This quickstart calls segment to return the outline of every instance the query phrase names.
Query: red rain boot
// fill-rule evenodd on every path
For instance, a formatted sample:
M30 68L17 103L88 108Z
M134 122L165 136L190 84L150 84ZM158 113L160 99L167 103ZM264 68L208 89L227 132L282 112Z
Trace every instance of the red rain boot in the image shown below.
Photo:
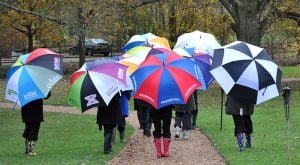
M165 157L169 157L169 150L170 140L171 142L170 138L164 138L163 140L164 152L163 156Z
M156 145L156 150L157 158L161 158L162 157L161 144L161 139L160 138L156 138L155 140L154 138L155 147Z

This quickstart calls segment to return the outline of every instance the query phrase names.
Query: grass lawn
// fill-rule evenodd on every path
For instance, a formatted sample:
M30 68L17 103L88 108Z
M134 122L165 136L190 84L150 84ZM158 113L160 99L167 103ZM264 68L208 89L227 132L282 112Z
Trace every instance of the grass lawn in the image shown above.
M252 117L254 126L253 141L253 147L247 148L241 153L237 152L236 147L236 141L233 135L233 131L234 125L231 117L223 113L223 130L220 132L220 87L217 85L213 86L207 91L203 91L199 92L199 106L200 110L198 120L198 124L202 130L211 140L223 156L227 163L236 165L245 164L288 164L288 143L291 147L291 164L299 164L300 156L300 110L300 84L295 82L287 84L292 88L290 114L290 138L288 137L287 124L286 122L282 97L280 96L256 106L254 115ZM0 121L1 125L0 132L0 164L48 164L79 164L102 164L107 160L112 159L113 155L106 155L102 154L103 144L103 134L99 132L95 123L95 116L51 113L46 113L45 117L46 119L41 128L40 139L37 146L38 156L30 158L25 157L23 153L23 141L21 134L24 126L20 119L20 111L0 110ZM45 100L45 104L60 105L66 105L68 90L68 85L67 80L63 79L52 90L52 98ZM299 65L291 67L280 67L283 73L283 77L300 77ZM5 82L2 78L0 82L0 102L8 102L4 98ZM116 152L124 146L118 144L113 147ZM133 133L133 128L129 127L127 135ZM132 100L130 104L132 108Z
M254 114L252 117L254 130L252 141L252 148L247 148L242 152L237 152L236 144L236 140L233 134L234 125L232 117L223 113L223 128L220 132L220 108L221 94L219 86L212 88L206 92L200 92L199 105L200 110L198 118L198 124L202 130L211 140L217 148L228 164L240 165L245 164L257 165L266 164L275 164L277 165L288 164L288 143L291 146L290 159L291 164L299 164L300 156L300 124L299 120L300 116L300 84L293 83L295 84L289 84L292 88L292 92L290 110L290 139L289 137L283 102L283 98L280 96L256 106Z
M116 138L116 143L113 147L113 154L107 155L103 154L103 131L100 132L96 123L96 117L93 115L81 115L57 113L52 112L45 113L45 122L42 123L40 130L39 139L36 147L38 156L28 157L24 155L24 140L21 136L24 128L24 125L21 120L20 110L13 111L6 109L0 109L0 126L1 124L0 133L0 164L32 164L30 165L51 164L103 164L107 161L113 158L115 154L125 146L119 143L118 135ZM127 125L126 132L126 139L133 133L133 128Z
M292 77L294 78L298 77L299 79L300 75L300 65L296 66L288 66L280 67L281 70L283 74L282 74L284 78L288 78Z

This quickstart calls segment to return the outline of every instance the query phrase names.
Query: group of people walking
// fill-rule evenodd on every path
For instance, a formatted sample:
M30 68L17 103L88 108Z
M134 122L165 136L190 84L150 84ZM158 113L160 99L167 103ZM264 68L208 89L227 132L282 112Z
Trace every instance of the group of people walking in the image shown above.
M175 129L175 134L174 138L176 139L180 138L182 131L182 139L187 140L189 137L189 131L196 128L196 124L198 112L198 102L197 91L195 91L189 98L186 104L177 104L161 108L162 109L156 109L151 105L144 101L136 99L134 101L134 109L137 110L138 117L140 124L140 129L143 129L143 134L149 137L152 136L150 132L152 123L153 123L154 127L153 135L157 158L165 157L169 157L169 148L171 140L171 133L170 129L171 125L172 111L175 110L175 121L174 125ZM234 96L228 96L225 106L226 106L226 114L232 115L234 126L234 135L237 140L238 151L240 152L243 151L243 146L244 136L246 139L246 144L245 142L247 148L251 147L251 135L253 132L253 126L252 122L251 117L254 111L254 104L242 99L233 97ZM162 147L163 145L163 153L162 151Z
M182 132L182 139L187 140L189 137L189 131L195 128L198 114L197 91L195 91L189 98L186 104L170 105L157 110L150 104L142 100L134 99L134 108L137 112L138 119L140 123L140 127L143 131L143 135L150 137L152 124L154 125L154 131L152 132L154 139L154 143L156 150L156 154L157 158L165 157L169 157L169 148L171 140L171 133L170 129L173 109L175 112L175 134L174 138L177 139L181 136L179 132ZM126 118L128 115L129 110L128 101L131 96L131 91L123 91L114 96L108 105L104 104L99 104L97 114L97 123L101 132L104 127L103 135L104 137L104 154L110 154L112 151L112 143L116 134L114 130L118 130L121 144L125 142L125 134ZM228 96L225 106L227 115L232 115L235 127L234 130L234 135L237 140L238 151L244 151L243 144L244 136L246 139L246 147L251 147L251 135L253 132L253 126L251 116L254 111L254 104L248 102L232 96ZM38 139L40 124L43 120L43 99L39 99L31 102L21 108L22 119L25 124L23 135L25 142L25 154L31 156L36 155L35 148L36 142ZM49 98L51 96L51 92L50 92L45 99Z
M134 99L134 108L137 112L138 119L140 123L140 127L143 131L143 135L150 137L152 132L150 132L152 124L154 125L153 138L154 136L154 146L155 144L157 158L165 157L169 157L169 148L171 140L171 131L170 131L172 115L173 110L175 110L175 122L174 126L176 129L175 138L179 138L180 132L183 132L183 139L188 139L188 131L196 127L197 116L192 117L193 115L197 115L198 109L196 102L197 98L197 92L195 91L190 97L186 104L170 105L159 109L155 109L152 105L142 100Z

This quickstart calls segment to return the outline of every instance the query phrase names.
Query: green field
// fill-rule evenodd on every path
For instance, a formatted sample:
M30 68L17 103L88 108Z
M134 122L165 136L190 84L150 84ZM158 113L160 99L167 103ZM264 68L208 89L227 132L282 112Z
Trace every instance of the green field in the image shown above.
M226 161L229 164L239 165L246 164L256 165L267 164L277 165L288 164L289 155L290 153L290 160L291 164L298 164L300 159L300 124L299 120L300 116L300 83L298 82L288 84L292 89L289 124L290 131L288 131L287 123L288 123L285 117L285 111L283 103L283 97L279 96L264 103L260 104L255 107L255 111L252 117L253 123L253 143L251 148L247 148L242 152L237 152L236 144L236 140L233 134L234 125L232 117L223 113L223 128L220 132L221 96L221 90L217 87L211 89L206 92L201 92L199 100L200 113L198 117L198 124L203 132L209 137ZM291 153L288 152L288 147L289 143L291 147Z
M34 164L38 165L43 164L103 164L107 161L113 158L115 154L119 152L125 145L120 144L118 138L116 138L116 143L113 147L113 154L108 154L110 155L103 154L103 131L100 132L96 123L96 119L95 115L82 115L68 114L49 112L45 114L45 122L42 123L40 130L39 139L36 148L38 156L28 157L24 155L24 140L21 135L24 128L24 125L21 120L20 110L13 111L8 109L0 109L0 126L1 124L0 133L0 164ZM126 126L126 140L134 131L131 126Z
M295 81L287 83L292 89L289 124L291 129L288 131L283 102L283 98L280 96L256 106L254 115L252 117L254 126L253 143L253 147L247 148L241 153L237 152L236 147L236 141L233 135L233 131L234 125L231 117L223 113L223 128L220 132L220 112L221 92L220 87L216 84L212 85L208 91L199 91L199 107L200 111L198 119L198 124L200 128L210 139L227 162L229 164L258 164L288 164L290 154L290 164L298 164L300 157L300 121L300 83ZM0 162L6 164L40 164L42 160L51 164L101 164L109 159L112 159L113 155L106 156L102 154L103 142L102 134L97 129L95 122L95 116L51 113L46 113L46 122L44 122L41 129L40 140L38 144L39 157L29 158L24 158L23 149L23 142L21 136L23 125L20 119L20 111L0 110L0 121L1 125L0 132L0 146ZM68 89L68 82L66 79L61 81L53 88L52 93L53 97L44 102L45 104L60 105L66 105ZM299 66L293 67L282 67L283 77L293 77L300 78ZM0 91L4 91L5 87L5 80L0 81ZM4 100L4 92L0 92L0 102L8 102ZM117 150L121 149L123 146L119 144L113 147ZM133 128L129 127L129 135L133 132ZM290 152L288 152L288 145L292 146Z

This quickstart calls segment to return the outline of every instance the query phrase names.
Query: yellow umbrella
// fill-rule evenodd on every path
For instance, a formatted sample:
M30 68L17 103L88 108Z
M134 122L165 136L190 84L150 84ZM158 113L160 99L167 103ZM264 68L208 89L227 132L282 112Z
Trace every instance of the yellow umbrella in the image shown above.
M151 54L155 54L167 52L172 51L169 49L160 47L162 48L158 48L150 46L137 46L133 48L126 52L126 53L122 56L126 58L129 57L138 57L144 60L145 59L147 55Z
M156 37L158 38L154 38L149 40L149 44L154 46L156 48L165 48L171 50L171 48L167 39L163 37Z
M127 71L127 72L130 76L138 67L144 60L143 58L135 57L127 57L129 58L125 58L119 61L119 63L124 64L122 65L128 66Z

